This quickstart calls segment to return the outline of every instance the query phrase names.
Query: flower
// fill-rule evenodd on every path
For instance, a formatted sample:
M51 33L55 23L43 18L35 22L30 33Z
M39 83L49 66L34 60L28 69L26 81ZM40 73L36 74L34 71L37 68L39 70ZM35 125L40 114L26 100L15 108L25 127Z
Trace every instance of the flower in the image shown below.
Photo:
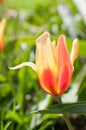
M4 29L6 24L6 20L4 19L2 19L0 23L0 51L2 51L4 46L4 35L3 37Z
M50 36L48 32L45 31L36 41L36 64L35 64L31 62L26 62L9 69L16 69L20 68L24 66L29 66L33 68L36 72L38 75L39 82L42 89L47 93L53 95L60 95L64 93L68 88L69 85L72 78L73 71L74 69L73 64L77 57L78 56L79 44L78 40L76 38L73 42L73 45L72 50L70 56L66 45L65 38L65 36L63 35L60 36L58 42L57 46L56 43L57 42L50 40Z

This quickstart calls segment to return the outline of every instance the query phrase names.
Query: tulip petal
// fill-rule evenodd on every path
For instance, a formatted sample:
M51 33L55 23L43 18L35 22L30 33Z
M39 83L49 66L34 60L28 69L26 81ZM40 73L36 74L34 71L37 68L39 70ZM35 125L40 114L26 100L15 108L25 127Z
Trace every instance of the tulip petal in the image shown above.
M50 40L50 37L48 32L44 32L36 41L36 59L37 71L40 84L43 90L47 92L48 93L52 94L56 94L57 90L57 84L56 80L57 82L58 73L58 69L55 58L54 54L55 52L53 52L54 50L53 51L54 47L56 52L56 49L54 44L56 43L54 43L52 44Z
M71 64L73 65L74 62L78 56L79 48L79 43L78 39L75 39L73 42L72 48L70 56Z
M49 34L48 32L44 32L36 41L36 65L38 74L42 73L44 69L44 58L43 51L44 45L46 42L47 38Z
M3 36L0 40L0 52L4 47L4 43Z
M61 35L58 42L57 49L57 53L58 59L57 57L58 65L58 72L59 70L58 74L59 72L58 81L58 87L59 93L57 94L61 94L64 93L67 89L70 83L72 76L72 68L73 70L71 63L69 54L65 41L65 36L63 35Z
M52 50L55 61L57 60L56 57L56 41L54 41L56 40L52 41ZM57 62L56 61L56 63L57 63Z
M36 65L34 63L30 62L25 62L23 63L22 63L18 65L13 67L9 67L9 69L14 70L21 68L25 66L29 66L30 67L36 72Z
M46 52L46 58L48 65L51 70L53 70L56 65L57 67L55 60L55 58L53 52L52 45L53 45L50 40L50 37L48 37L47 40L44 51L45 54Z
M56 66L55 58L54 54L56 50L54 49L56 49L55 46L55 42L52 43L54 44L51 43L49 33L45 31L36 41L36 63L38 71L41 72L45 69L43 68L50 68L50 69L54 68L55 64Z
M40 85L44 91L48 93L53 95L57 95L58 91L57 93L58 89L57 88L58 80L58 76L54 76L50 69L45 69L41 76L39 77L39 81Z
M6 23L6 20L4 19L2 19L0 23L0 36L3 34Z
M0 23L0 51L3 49L4 45L4 37L3 39L4 35L3 37L4 29L6 24L6 20L4 18Z

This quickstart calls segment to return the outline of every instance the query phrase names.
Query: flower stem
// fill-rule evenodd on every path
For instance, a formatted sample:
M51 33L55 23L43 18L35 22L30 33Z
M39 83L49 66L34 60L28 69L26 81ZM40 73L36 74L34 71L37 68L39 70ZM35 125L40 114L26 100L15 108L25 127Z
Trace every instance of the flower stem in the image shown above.
M66 123L69 130L73 130L73 128L69 119L67 114L63 114L63 117ZM61 104L62 104L62 102L61 97L58 97L58 103Z

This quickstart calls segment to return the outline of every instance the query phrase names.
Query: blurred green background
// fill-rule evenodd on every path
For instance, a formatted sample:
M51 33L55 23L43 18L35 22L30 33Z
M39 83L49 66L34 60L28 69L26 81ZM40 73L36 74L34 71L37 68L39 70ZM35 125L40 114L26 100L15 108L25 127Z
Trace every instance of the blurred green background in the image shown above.
M37 74L33 72L32 68L26 67L22 68L18 70L13 71L8 69L8 66L14 66L21 63L26 61L30 61L35 62L35 41L38 36L46 30L50 32L51 38L57 40L60 34L65 34L67 43L69 50L71 50L72 43L73 39L78 38L80 42L80 47L79 56L74 65L75 69L72 81L69 89L62 97L63 102L71 102L86 101L86 2L83 0L82 1L76 0L66 0L68 1L62 0L24 0L4 0L4 2L0 3L0 20L4 18L7 20L4 37L5 37L5 45L4 49L0 53L0 130L56 130L56 123L59 119L61 115L48 115L50 114L45 115L37 114L39 115L28 114L32 110L45 108L48 106L57 102L55 98L49 95L44 93L40 88L37 78Z

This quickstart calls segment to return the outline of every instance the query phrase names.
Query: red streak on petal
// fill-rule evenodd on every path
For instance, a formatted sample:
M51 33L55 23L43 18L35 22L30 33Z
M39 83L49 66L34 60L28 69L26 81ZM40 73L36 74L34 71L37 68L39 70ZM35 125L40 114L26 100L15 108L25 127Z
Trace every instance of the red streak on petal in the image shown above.
M59 70L58 75L59 75L58 78L59 76L58 80L58 84L59 94L60 94L64 93L67 89L70 83L72 75L72 67L69 54L68 51L65 41L65 39L64 35L61 35L59 39L58 46L57 45L57 50L58 54L57 52L58 60L57 58L58 62L58 72Z
M60 85L59 83L60 87L60 94L64 93L67 89L70 83L70 81L72 77L72 74L70 78L70 73L68 72L68 68L65 66L61 75L60 80Z
M4 47L4 46L3 42L0 42L0 51L2 51Z
M48 69L44 70L44 71L41 77L39 77L39 81L41 86L44 91L48 93L53 95L57 95L57 90L56 90L58 83L57 85L58 79L58 78L54 76L50 70L51 69Z

